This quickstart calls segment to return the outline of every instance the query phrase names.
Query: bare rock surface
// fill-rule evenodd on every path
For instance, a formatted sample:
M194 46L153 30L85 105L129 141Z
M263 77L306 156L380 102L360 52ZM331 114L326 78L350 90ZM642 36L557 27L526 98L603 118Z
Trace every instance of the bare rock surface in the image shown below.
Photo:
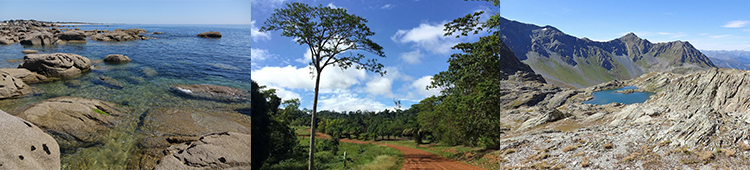
M230 87L213 85L208 85L203 84L199 85L175 85L171 87L171 91L177 94L189 97L212 100L230 102L244 102L250 100L250 94L248 90L234 88Z
M23 82L27 84L31 84L40 82L44 82L48 80L46 76L35 73L23 68L0 68L0 72L4 72L9 74L15 78L18 79L22 80Z
M76 54L64 53L53 53L51 54L29 54L24 57L24 62L19 65L18 68L24 68L42 75L49 77L68 77L75 76L85 71L89 71L91 66L92 66L91 61L87 58Z
M23 50L22 53L27 54L34 54L38 53L38 51L36 50L25 49L27 50Z
M170 146L168 150L169 154L154 168L158 170L165 169L228 169L250 169L250 135L246 134L231 132L224 132L207 135L202 137L198 140L190 143L179 144Z
M87 99L75 97L56 97L16 109L17 116L35 124L55 137L63 148L88 146L104 140L104 134L118 122L121 116L130 111L123 107L118 107L114 104L107 102L94 99Z
M204 32L197 35L198 37L209 38L220 38L223 36L218 32L214 31L210 31L208 32Z
M22 80L15 77L9 73L8 72L0 71L0 99L13 98L18 97L32 93L32 87L23 82Z
M3 111L0 111L0 142L0 169L48 169L52 170L61 168L60 154L60 150L58 145L54 138L49 135L32 123L17 117L11 115Z
M137 40L144 40L149 38L139 34L141 33L145 33L146 31L142 29L136 28L133 28L129 29L115 29L117 30L107 32L103 34L96 34L91 36L91 40L99 41L112 42L126 41Z
M130 58L124 55L120 54L110 54L105 57L103 61L109 63L126 63L132 61Z

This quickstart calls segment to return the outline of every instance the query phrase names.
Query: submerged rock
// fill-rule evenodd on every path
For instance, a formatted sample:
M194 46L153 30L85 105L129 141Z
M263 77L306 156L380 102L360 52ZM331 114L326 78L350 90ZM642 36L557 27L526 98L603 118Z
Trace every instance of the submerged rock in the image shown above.
M214 31L210 31L208 32L204 32L197 35L198 37L209 38L220 38L223 36L218 32Z
M222 86L212 85L175 85L171 87L171 91L178 94L186 96L195 98L212 100L228 102L245 102L250 100L250 94L248 90L234 88Z
M60 169L61 165L60 156L60 150L58 145L54 138L47 134L35 125L20 118L11 115L3 111L0 111L0 144L0 169Z
M130 169L151 169L170 152L166 150L170 145L198 140L202 136L213 133L232 132L250 134L250 117L231 110L213 110L209 111L166 108L152 108L141 116L140 130L146 133L147 137L140 139L138 144L139 152L131 160L128 164Z
M62 148L78 147L89 146L102 141L106 140L106 132L116 124L125 113L130 111L126 108L118 107L114 104L96 99L87 99L75 97L56 97L16 109L17 116L35 124L49 133L54 135Z
M93 82L108 87L116 89L120 89L124 88L124 85L117 80L107 76L105 76L99 75Z
M251 135L232 132L219 133L207 135L202 137L198 140L190 143L179 144L170 146L168 150L171 156L164 157L154 169L160 170L161 169L249 169L251 160L250 158L251 152L250 142Z
M132 61L130 58L124 55L120 54L110 54L105 57L103 61L109 63L126 63Z
M89 71L91 66L91 61L87 58L76 54L62 53L55 53L51 54L29 54L24 57L24 62L19 65L18 68L25 68L33 72L49 77L69 77L77 75L85 71Z

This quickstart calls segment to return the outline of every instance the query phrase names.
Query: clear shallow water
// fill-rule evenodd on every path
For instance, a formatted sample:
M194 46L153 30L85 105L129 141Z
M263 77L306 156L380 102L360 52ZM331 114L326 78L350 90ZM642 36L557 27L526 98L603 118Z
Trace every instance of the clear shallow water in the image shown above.
M592 94L594 99L582 102L585 104L593 104L602 105L611 103L616 102L626 104L640 103L644 102L650 98L648 97L654 93L640 92L636 92L628 94L616 93L615 91L630 89L637 89L633 86L623 87L623 88L607 90L595 92Z
M91 71L77 78L30 85L44 92L25 98L0 100L0 109L11 112L18 107L55 97L70 96L103 100L133 108L133 112L122 118L121 122L106 135L110 139L101 144L86 148L76 148L61 154L63 169L125 169L129 160L133 157L138 139L149 133L138 130L137 125L141 114L152 108L176 108L190 110L213 110L217 108L236 109L249 107L249 103L225 103L184 98L170 92L168 87L178 84L211 84L250 90L250 25L112 25L108 27L103 25L82 25L81 30L105 30L140 28L148 32L141 34L153 39L122 42L112 42L86 41L88 43L45 46L23 46L18 43L10 45L0 45L0 67L15 68L21 63L24 55L21 51L25 49L37 50L41 53L74 53L91 59L94 64ZM116 65L110 65L100 62L107 54L123 54L132 59L131 63ZM123 84L124 88L111 88L95 81L98 76L105 76L113 78ZM224 36L219 39L209 39L196 37L200 32L217 31ZM69 86L64 83L80 82L80 86ZM156 31L164 34L151 34Z

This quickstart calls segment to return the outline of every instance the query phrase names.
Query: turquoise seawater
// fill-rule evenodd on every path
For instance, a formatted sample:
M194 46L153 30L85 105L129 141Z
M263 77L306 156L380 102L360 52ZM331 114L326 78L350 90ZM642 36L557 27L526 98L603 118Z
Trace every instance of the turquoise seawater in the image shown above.
M108 30L136 28L144 29L148 32L142 34L152 39L121 42L102 42L89 40L87 43L44 46L23 46L18 43L10 45L0 45L0 67L15 68L21 63L24 55L21 51L25 49L37 50L41 53L74 53L88 58L93 61L92 71L75 78L44 83L30 84L43 93L21 98L0 100L0 109L10 112L19 107L47 99L63 96L69 96L103 100L132 108L133 112L124 117L107 135L111 140L91 147L68 150L61 155L63 169L125 169L136 151L138 140L151 133L138 130L139 116L153 108L175 108L187 110L215 110L222 107L228 110L249 108L249 103L227 103L181 97L169 91L170 86L180 84L208 84L225 86L250 90L250 25L82 25L80 30ZM134 61L125 64L111 65L100 61L109 54L122 54L127 56ZM100 76L111 77L122 84L124 88L113 88L95 80ZM200 38L195 35L208 31L219 31L223 36L219 39ZM152 34L158 31L164 34ZM72 87L70 83L79 84Z
M642 92L636 92L628 94L617 93L614 91L618 91L628 89L637 89L633 86L623 87L623 88L607 90L595 92L592 94L594 99L582 102L585 104L593 104L602 105L612 103L614 102L626 104L640 103L644 102L650 98L648 97L654 93Z

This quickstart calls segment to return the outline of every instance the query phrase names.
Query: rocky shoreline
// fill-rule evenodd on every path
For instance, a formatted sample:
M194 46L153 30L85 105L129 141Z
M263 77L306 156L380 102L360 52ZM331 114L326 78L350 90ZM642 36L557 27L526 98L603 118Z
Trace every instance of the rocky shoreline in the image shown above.
M8 153L0 156L0 169L60 169L61 153L69 153L80 152L81 148L97 146L112 140L109 133L127 120L138 120L136 133L145 133L135 145L136 150L129 151L132 156L127 163L128 169L180 169L190 167L237 168L242 169L250 166L250 120L249 113L234 107L249 107L249 90L213 85L189 85L175 84L173 88L180 87L182 93L171 94L185 99L227 102L233 104L232 108L212 108L211 111L180 108L157 107L148 109L145 113L133 115L134 109L124 103L114 103L100 100L66 96L47 99L8 110L8 113L0 111L0 117L11 122L2 124L1 129L15 132L6 134L25 133L27 137L20 141L12 138L0 138L0 142ZM45 93L28 84L65 81L65 86L76 87L82 84L76 78L101 68L101 62L114 66L132 61L128 56L117 54L109 54L102 60L93 61L84 56L68 53L38 53L38 51L24 50L25 55L17 68L1 68L0 73L3 79L0 83L0 100L22 98ZM140 34L147 32L142 29L86 30L62 28L56 24L26 21L0 25L0 44L43 45L62 45L68 43L86 43L87 39L97 41L112 42L150 39ZM91 82L111 88L120 90L126 87L116 79L102 75L95 75ZM155 76L155 70L145 67L142 72L147 76ZM182 153L214 153L204 156L186 155ZM34 132L24 129L26 126L35 128ZM187 160L190 164L181 164ZM186 147L195 145L199 147Z

